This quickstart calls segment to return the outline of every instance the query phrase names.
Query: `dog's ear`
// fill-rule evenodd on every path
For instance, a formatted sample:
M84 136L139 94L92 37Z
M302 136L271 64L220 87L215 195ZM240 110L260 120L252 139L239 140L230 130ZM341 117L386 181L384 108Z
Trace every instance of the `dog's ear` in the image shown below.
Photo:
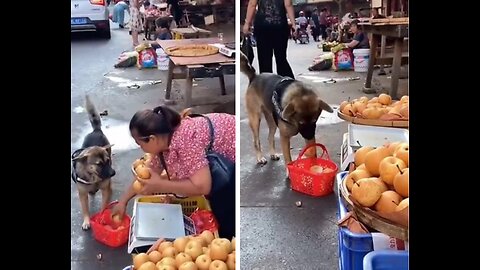
M84 151L82 152L77 156L73 158L72 157L72 161L76 161L80 160L85 159L89 156L88 155L87 153L86 155Z
M110 144L103 147L103 148L108 151L112 149L111 148L115 145L114 144Z
M282 113L282 118L285 119L289 119L295 112L295 107L293 103L291 101L284 109Z
M329 105L319 98L317 98L317 99L319 106L319 110L324 110L328 112L333 113L333 110Z

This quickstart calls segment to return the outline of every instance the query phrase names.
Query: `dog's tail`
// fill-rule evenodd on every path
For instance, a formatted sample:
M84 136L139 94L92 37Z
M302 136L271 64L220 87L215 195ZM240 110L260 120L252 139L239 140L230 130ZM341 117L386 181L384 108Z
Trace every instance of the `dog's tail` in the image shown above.
M88 95L86 95L86 105L85 105L88 116L93 129L96 130L100 130L101 128L101 120L100 116L96 110L95 106L93 104L90 99Z
M248 58L247 57L244 53L240 52L240 66L241 72L242 72L248 77L250 82L255 78L256 74L256 72L254 68L249 62Z

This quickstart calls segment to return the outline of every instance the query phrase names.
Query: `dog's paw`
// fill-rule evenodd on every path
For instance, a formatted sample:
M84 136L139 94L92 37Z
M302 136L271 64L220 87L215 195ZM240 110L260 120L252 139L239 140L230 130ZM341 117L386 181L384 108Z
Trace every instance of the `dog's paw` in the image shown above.
M278 161L280 158L281 157L277 154L272 154L271 156L270 154L270 159L276 161Z
M257 159L257 163L258 165L262 165L262 166L266 164L267 164L267 159L264 157L260 157L262 158Z
M84 220L83 224L82 225L82 230L83 230L85 231L90 229L90 220Z

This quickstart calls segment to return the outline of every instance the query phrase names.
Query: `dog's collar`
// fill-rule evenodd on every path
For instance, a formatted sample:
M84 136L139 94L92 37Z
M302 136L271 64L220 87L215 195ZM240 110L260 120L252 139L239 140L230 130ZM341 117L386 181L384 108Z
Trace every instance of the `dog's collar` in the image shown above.
M274 90L272 96L273 112L273 116L276 123L278 126L278 119L279 119L289 124L292 124L287 121L287 120L282 117L282 113L283 109L281 106L281 99L283 95L283 92L288 86L289 85L295 81L295 80L289 77L286 77L281 80L275 85Z
M75 175L74 177L75 177L73 181L76 183L79 182L86 185L92 185L96 183L94 183L85 181L85 180Z

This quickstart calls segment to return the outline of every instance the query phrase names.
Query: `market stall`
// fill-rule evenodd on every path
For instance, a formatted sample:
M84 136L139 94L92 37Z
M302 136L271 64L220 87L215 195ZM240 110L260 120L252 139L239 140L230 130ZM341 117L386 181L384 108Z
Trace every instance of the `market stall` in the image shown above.
M394 39L394 51L392 56L377 57L377 51L374 49L370 50L369 63L365 87L366 92L371 88L371 84L373 75L373 70L375 65L381 65L392 64L392 73L391 86L389 94L394 98L397 96L398 82L400 75L400 68L403 63L407 63L408 59L408 53L404 54L402 53L404 40L408 35L408 26L409 22L408 18L394 18L372 19L368 22L364 22L359 24L364 32L372 34L371 47L372 48L377 48L383 35L388 38Z
M235 74L235 60L233 52L234 48L234 44L224 42L217 38L201 38L197 39L163 40L157 40L157 42L169 56L169 62L167 83L167 87L165 95L165 100L169 101L172 87L172 81L175 79L186 79L185 92L185 107L190 107L192 104L192 87L194 78L213 78L218 77L221 89L221 94L226 95L224 75L231 75ZM171 50L179 51L178 50L186 49L185 54L181 53L175 53ZM174 72L175 68L181 72Z

